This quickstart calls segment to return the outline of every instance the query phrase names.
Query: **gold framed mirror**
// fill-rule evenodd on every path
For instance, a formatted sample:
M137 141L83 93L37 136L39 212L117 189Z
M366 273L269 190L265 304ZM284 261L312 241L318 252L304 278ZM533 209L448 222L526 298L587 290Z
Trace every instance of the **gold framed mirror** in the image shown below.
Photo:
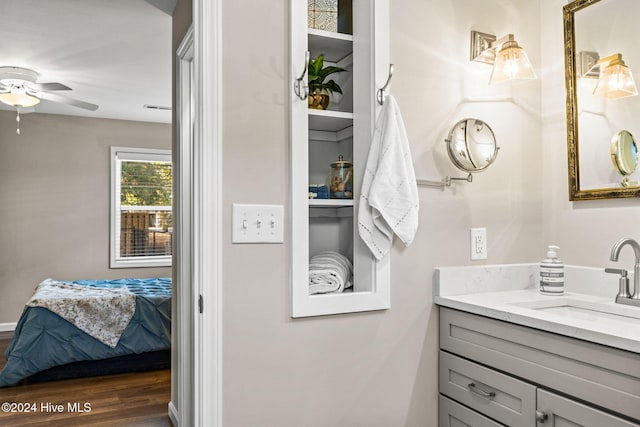
M574 0L563 7L565 63L566 107L569 201L618 198L640 197L640 187L637 183L640 171L636 171L623 185L619 172L612 163L611 142L614 136L624 130L636 135L640 134L640 124L637 118L640 111L640 96L603 97L599 90L601 70L608 70L607 59L640 72L640 49L633 38L628 37L628 28L633 28L640 13L640 3L636 0Z

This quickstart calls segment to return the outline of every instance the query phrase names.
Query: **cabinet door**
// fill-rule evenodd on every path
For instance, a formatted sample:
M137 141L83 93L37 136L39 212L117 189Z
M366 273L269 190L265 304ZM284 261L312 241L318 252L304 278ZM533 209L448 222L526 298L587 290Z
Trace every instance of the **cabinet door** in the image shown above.
M617 427L624 427L639 426L640 424L629 421L606 413L591 407L560 396L542 389L538 389L537 396L538 427Z
M290 104L291 112L290 129L291 165L292 317L299 317L385 309L390 306L389 274L389 257L377 263L359 236L357 229L358 201L376 115L380 107L376 100L376 89L384 85L389 67L388 54L388 0L340 0L339 4L349 3L352 17L352 35L308 28L308 5L314 3L306 0L291 0L291 91ZM309 260L311 256L327 250L338 252L350 259L353 264L353 292L309 295ZM305 96L307 81L307 58L314 58L321 53L325 53L325 62L348 69L346 76L337 77L344 93L339 103L330 104L326 111L310 110ZM351 200L327 199L309 200L309 185L328 184L330 163L337 160L339 154L353 162L353 192Z

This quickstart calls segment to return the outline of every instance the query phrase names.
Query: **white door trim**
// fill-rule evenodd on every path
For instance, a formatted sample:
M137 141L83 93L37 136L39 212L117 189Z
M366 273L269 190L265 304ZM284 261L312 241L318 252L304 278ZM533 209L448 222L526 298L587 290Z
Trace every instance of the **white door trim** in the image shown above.
M195 293L193 275L193 191L193 154L195 141L193 132L194 114L194 100L196 89L194 79L194 43L192 26L187 32L176 52L176 133L177 143L174 158L175 165L174 184L175 213L174 218L176 232L176 256L174 316L175 322L172 322L172 338L173 354L178 357L172 363L172 400L169 404L169 416L175 426L193 426L194 402L193 366L194 354L194 297Z
M195 57L194 79L197 88L195 100L194 201L194 282L203 298L204 308L202 315L195 310L197 318L194 334L194 380L195 384L194 409L194 426L222 427L222 285L222 224L222 143L221 139L222 113L222 86L221 17L222 9L221 0L193 0L193 13Z

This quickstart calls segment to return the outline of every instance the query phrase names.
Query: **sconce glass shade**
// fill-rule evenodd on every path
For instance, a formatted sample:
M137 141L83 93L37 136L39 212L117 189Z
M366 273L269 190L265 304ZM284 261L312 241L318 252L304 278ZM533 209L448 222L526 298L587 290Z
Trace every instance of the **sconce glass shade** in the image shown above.
M491 84L516 79L535 79L536 75L525 51L513 39L505 42L497 53L491 75L489 84Z
M625 65L621 54L616 54L613 59L608 64L602 63L598 82L592 94L612 99L638 95L637 88L633 76L629 67Z
M39 104L41 100L37 97L30 95L23 91L14 90L6 93L0 93L0 102L9 105L13 107L30 107Z

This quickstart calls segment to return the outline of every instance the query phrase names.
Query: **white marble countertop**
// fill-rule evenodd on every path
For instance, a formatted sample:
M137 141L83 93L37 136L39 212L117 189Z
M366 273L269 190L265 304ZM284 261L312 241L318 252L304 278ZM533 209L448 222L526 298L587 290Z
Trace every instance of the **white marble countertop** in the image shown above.
M571 337L633 352L640 353L640 307L617 304L613 301L618 288L615 276L605 274L602 269L567 266L565 270L565 293L561 296L541 295L537 289L537 264L519 264L515 265L472 267L451 267L437 268L434 274L435 304Z

